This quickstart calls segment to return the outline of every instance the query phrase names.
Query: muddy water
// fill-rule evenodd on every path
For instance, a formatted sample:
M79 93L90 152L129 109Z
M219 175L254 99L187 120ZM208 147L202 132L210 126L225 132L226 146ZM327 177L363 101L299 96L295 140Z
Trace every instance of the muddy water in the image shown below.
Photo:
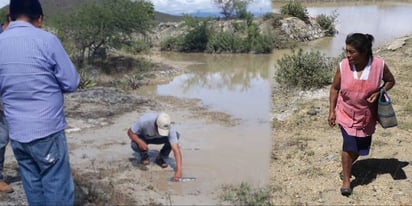
M271 148L271 128L270 113L272 68L275 61L283 53L279 52L279 55L219 55L197 54L163 54L162 57L174 61L188 61L197 63L188 68L186 73L176 77L169 83L145 88L146 92L164 96L172 96L182 98L199 99L201 106L205 106L211 111L226 113L239 120L237 126L227 126L216 123L205 123L201 118L195 121L184 118L186 113L177 111L171 113L177 119L176 126L182 133L181 145L183 149L185 176L192 176L198 179L194 182L177 184L173 183L165 184L163 175L155 185L165 191L174 191L171 193L179 193L186 194L190 191L197 191L203 194L213 192L223 184L238 184L242 182L246 182L256 186L266 186L269 182L269 168Z
M344 42L347 35L354 32L367 33L372 34L375 38L374 44L375 48L391 41L392 40L412 33L412 27L410 22L412 18L412 1L368 1L361 2L355 1L348 1L344 3L304 4L307 8L308 12L310 16L316 16L320 14L331 15L336 12L337 16L336 28L339 32L334 38L326 38L308 43L308 49L315 49L323 51L326 54L330 56L336 56L340 54L344 46ZM278 12L281 5L273 4L273 11Z

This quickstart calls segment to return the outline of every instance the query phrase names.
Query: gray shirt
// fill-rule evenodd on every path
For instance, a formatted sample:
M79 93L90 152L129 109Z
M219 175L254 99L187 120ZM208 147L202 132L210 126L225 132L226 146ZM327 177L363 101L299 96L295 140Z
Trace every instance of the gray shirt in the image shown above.
M152 139L165 137L159 135L157 130L155 126L156 119L158 115L158 113L145 113L137 119L137 120L131 127L131 131L136 134L139 135L144 135L146 139ZM169 135L168 137L170 144L177 144L178 142L177 133L172 124L169 130Z

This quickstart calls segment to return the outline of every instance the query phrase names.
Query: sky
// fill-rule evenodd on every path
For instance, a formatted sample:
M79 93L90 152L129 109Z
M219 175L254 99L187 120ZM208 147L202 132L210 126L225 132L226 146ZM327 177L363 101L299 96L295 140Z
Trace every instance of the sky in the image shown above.
M5 5L9 4L9 0L0 0L0 8L4 7Z
M151 0L155 7L156 11L177 15L187 14L206 13L219 13L218 9L212 2L212 0ZM271 11L271 0L255 0L248 8L248 10L255 14L257 13L261 14ZM0 8L8 4L10 0L0 0Z
M185 14L208 13L219 13L219 9L212 3L212 0L151 0L155 7L155 10L166 13L177 15ZM256 0L250 5L247 9L253 13L266 13L271 11L271 0Z

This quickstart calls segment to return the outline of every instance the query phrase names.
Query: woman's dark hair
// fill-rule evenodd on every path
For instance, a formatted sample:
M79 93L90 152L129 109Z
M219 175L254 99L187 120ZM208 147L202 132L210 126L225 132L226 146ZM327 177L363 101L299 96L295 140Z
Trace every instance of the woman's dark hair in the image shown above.
M354 33L347 35L345 42L348 45L350 45L354 47L355 49L361 53L367 53L368 56L371 57L373 56L372 51L372 42L374 41L374 37L370 34Z

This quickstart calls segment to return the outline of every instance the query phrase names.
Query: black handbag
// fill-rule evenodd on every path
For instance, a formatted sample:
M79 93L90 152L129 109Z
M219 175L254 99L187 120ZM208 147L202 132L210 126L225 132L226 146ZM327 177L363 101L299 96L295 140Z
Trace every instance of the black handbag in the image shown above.
M391 100L385 88L384 87L380 89L379 93L379 97L377 102L378 106L377 113L378 117L378 121L383 128L388 128L397 126L398 124L395 112L393 108Z

